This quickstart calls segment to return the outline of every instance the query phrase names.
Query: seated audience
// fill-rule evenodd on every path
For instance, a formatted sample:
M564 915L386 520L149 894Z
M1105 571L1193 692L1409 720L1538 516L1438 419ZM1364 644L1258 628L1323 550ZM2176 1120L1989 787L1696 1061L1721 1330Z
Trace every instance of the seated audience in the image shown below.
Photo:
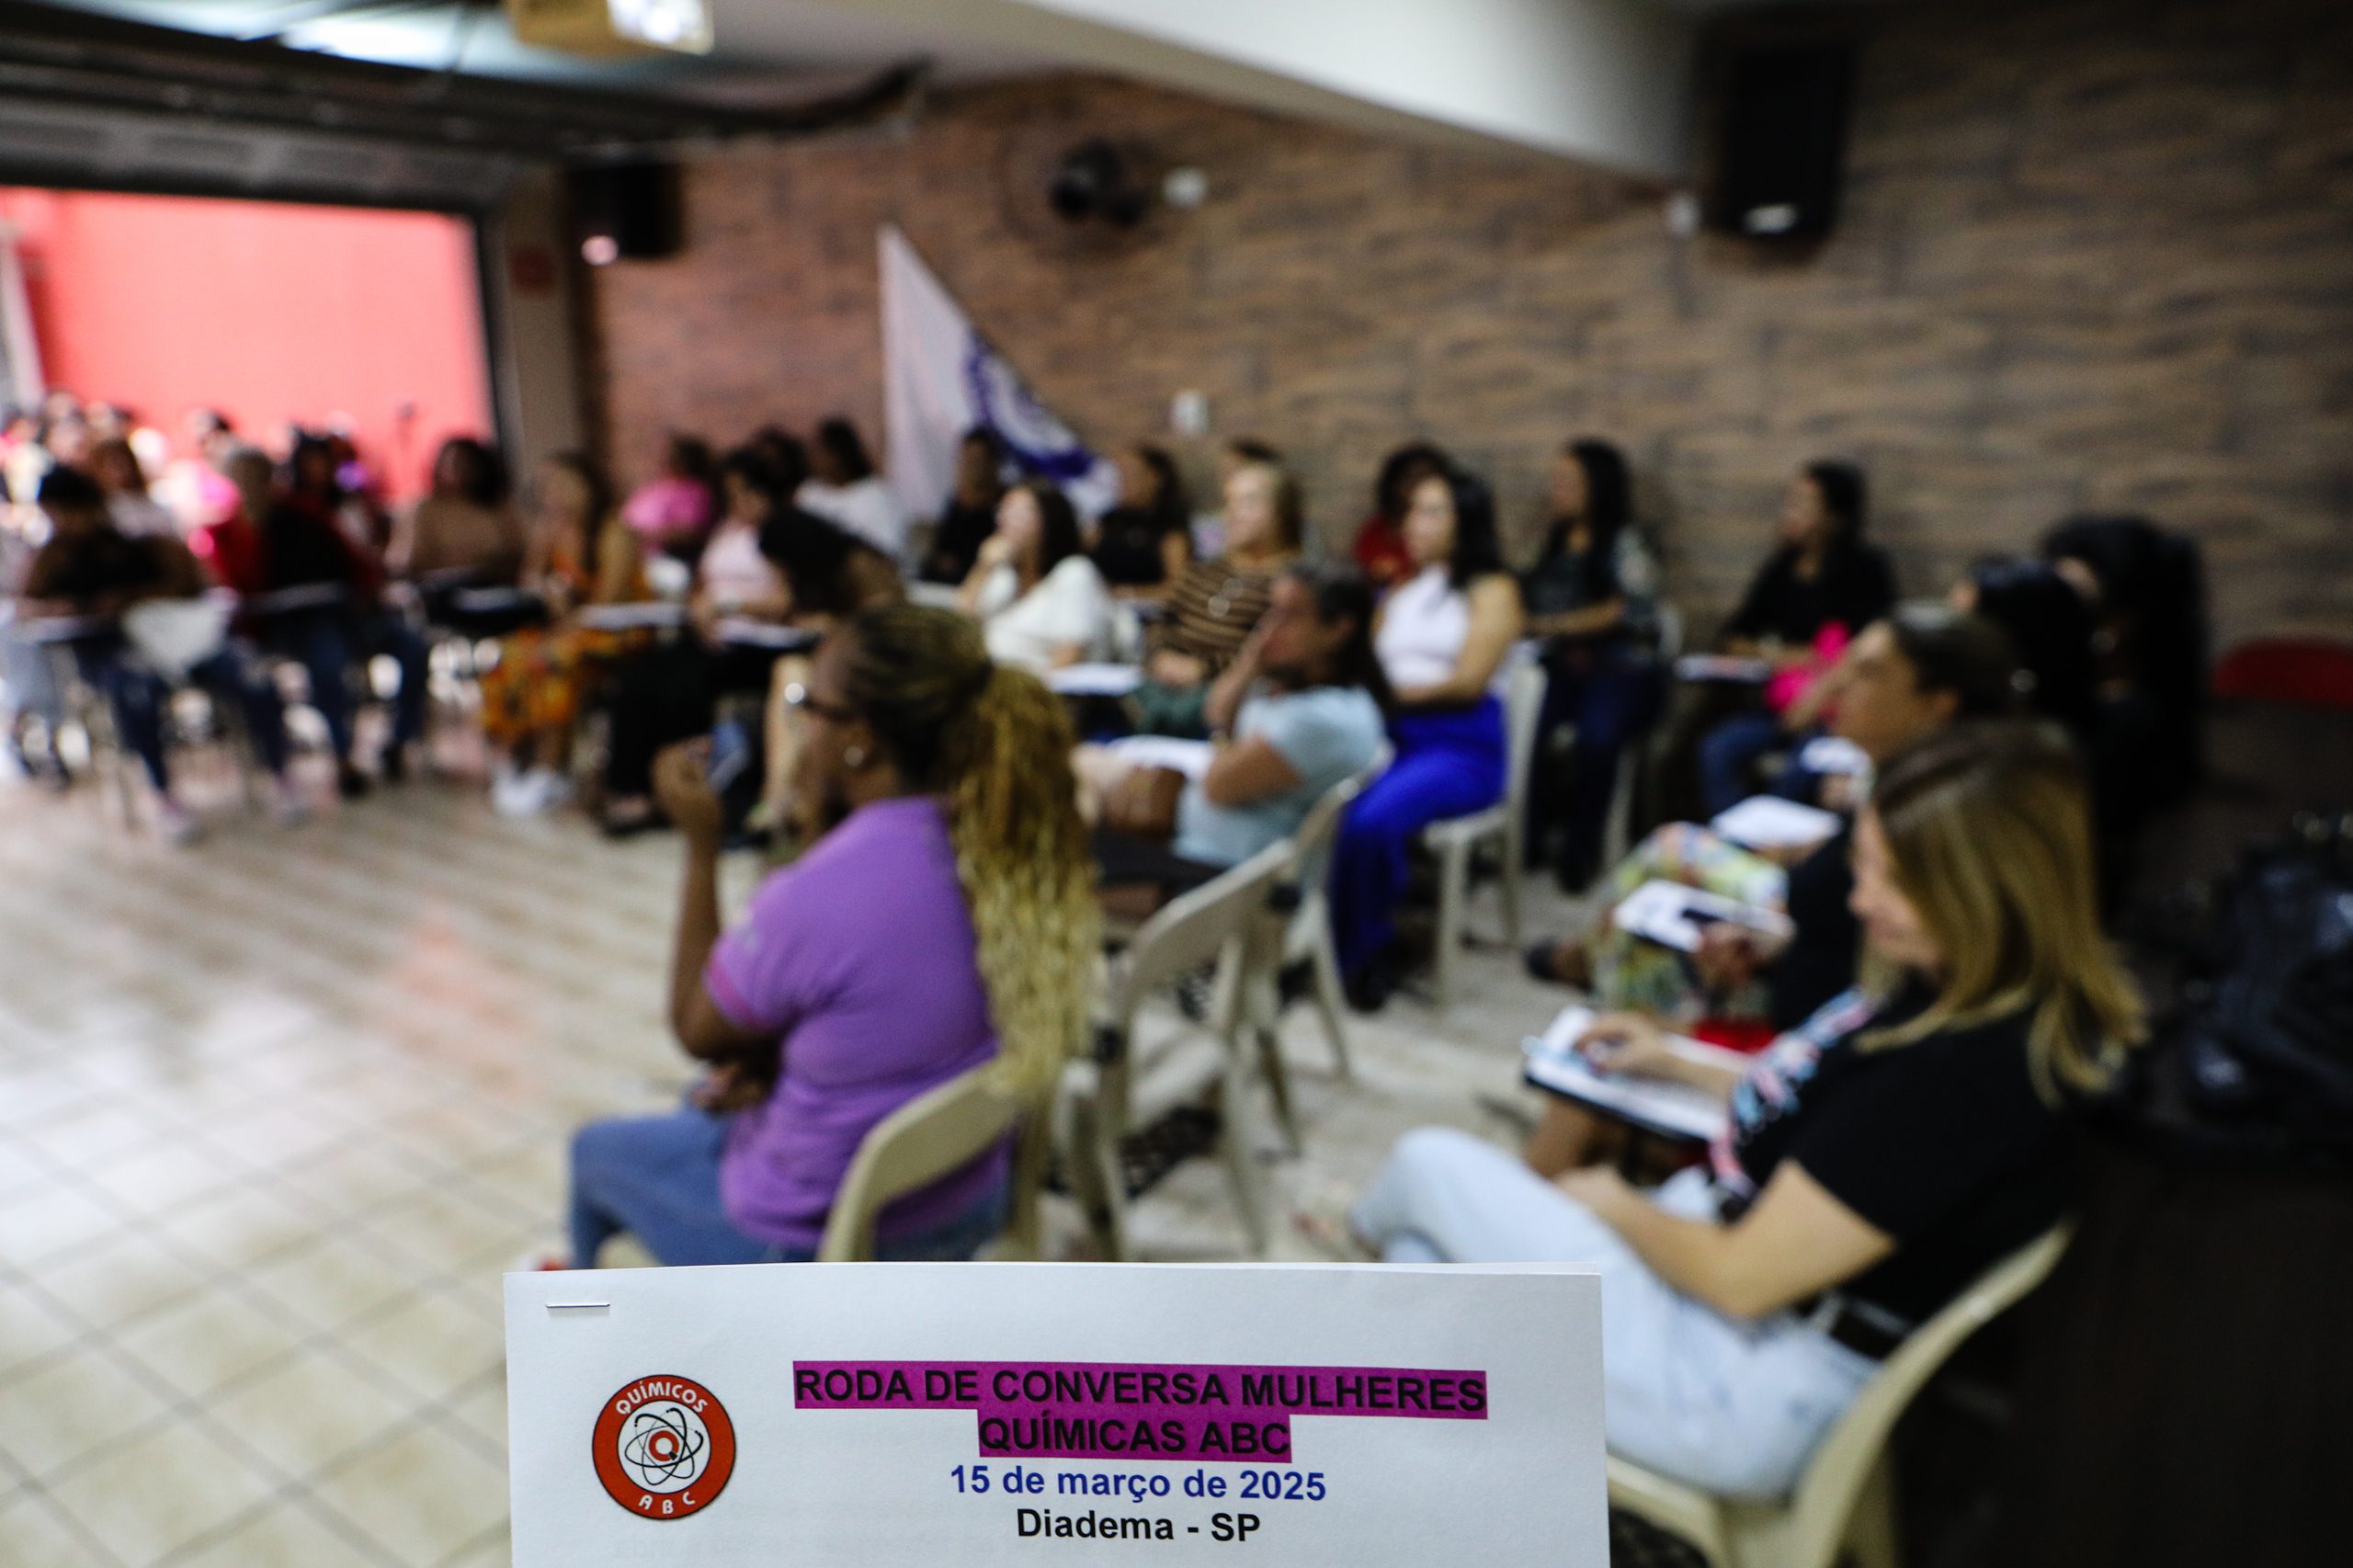
M180 536L178 522L168 510L152 497L145 472L129 440L119 435L99 440L90 451L87 470L106 494L108 512L118 529L128 537Z
M653 761L663 747L710 729L719 698L732 691L764 691L774 653L731 646L719 636L723 620L782 623L792 613L793 598L784 574L764 551L764 536L780 504L781 480L766 451L749 445L730 453L720 467L725 511L694 565L687 633L635 651L611 672L602 826L618 836L654 825L659 818L651 792Z
M388 774L399 775L406 744L422 735L426 690L426 650L421 638L382 603L383 565L344 530L338 519L340 495L331 449L323 439L305 436L296 440L283 487L276 485L268 458L251 448L239 449L228 458L226 472L241 497L236 517L260 517L249 550L223 546L225 522L204 530L220 579L245 600L243 621L265 650L304 666L311 705L325 723L337 766L339 791L348 800L366 793L369 780L358 765L351 674L376 652L392 656L400 667L401 694L384 761ZM325 590L331 600L280 608L259 602L267 596L300 589Z
M982 545L995 529L996 510L1004 493L1005 451L1001 439L985 426L966 430L959 444L955 485L944 511L934 527L924 554L920 574L925 581L960 585L971 572Z
M800 487L793 499L800 507L859 537L895 562L904 562L909 550L909 522L880 476L855 426L838 415L820 423L811 452L813 473Z
M1205 733L1203 708L1210 684L1234 656L1265 613L1273 583L1301 554L1306 520L1296 480L1278 466L1252 461L1236 468L1226 483L1225 548L1221 553L1188 565L1165 595L1165 615L1152 631L1144 664L1145 682L1133 698L1138 732L1194 739Z
M691 563L699 555L721 509L720 479L709 444L697 437L673 432L666 441L660 474L633 490L621 507L620 519L636 536L641 552L647 558L665 555Z
M1745 1026L1762 1024L1766 1038L1795 1028L1824 1003L1857 983L1861 933L1847 906L1852 888L1852 823L1844 822L1821 843L1767 853L1735 845L1710 827L1676 823L1654 831L1614 873L1586 937L1533 949L1529 965L1536 976L1589 987L1597 1005L1608 1010L1636 1010L1722 1037L1753 1038ZM1833 732L1879 766L1952 722L2016 713L2018 663L2010 639L1990 620L1931 600L1903 604L1856 639L1826 681ZM1615 905L1654 879L1682 883L1788 916L1786 939L1728 920L1704 927L1698 950L1688 956L1625 931L1612 922ZM1546 1169L1566 1169L1608 1152L1601 1121L1563 1100L1550 1107L1529 1156ZM1860 801L1844 800L1843 818Z
M1631 488L1628 465L1619 449L1604 440L1572 441L1555 458L1551 482L1552 523L1535 565L1521 579L1529 635L1544 640L1542 657L1549 683L1537 754L1540 789L1531 782L1527 846L1531 865L1544 858L1555 827L1560 843L1552 852L1564 891L1580 891L1596 874L1621 751L1655 710L1661 674L1638 641L1649 630L1657 571L1631 522ZM1553 738L1565 729L1574 733L1564 778L1559 778Z
M1074 738L1061 703L1029 673L991 664L976 626L951 611L901 606L862 613L825 642L794 705L804 729L794 799L823 834L793 866L768 878L738 928L722 935L717 881L722 816L696 750L674 748L659 765L663 804L686 835L688 865L672 971L670 1018L682 1046L713 1072L689 1106L668 1116L595 1123L577 1135L572 1149L571 1263L592 1267L605 1240L626 1229L667 1266L812 1258L847 1170L866 1133L895 1109L944 1082L994 1061L1012 1087L1043 1097L1082 1038L1098 937L1090 865L1066 759ZM1010 1147L1003 1146L885 1209L878 1224L877 1251L890 1258L966 1258L995 1233L1008 1212Z
M1122 598L1159 603L1192 560L1190 503L1173 459L1161 448L1145 444L1124 449L1118 456L1120 501L1097 521L1087 549L1108 585Z
M430 493L413 507L395 528L386 563L394 575L408 579L436 578L487 585L513 584L523 567L527 546L525 528L509 499L506 467L494 449L472 437L455 437L443 444L433 466Z
M1038 672L1108 657L1111 651L1113 601L1095 564L1084 554L1074 510L1062 491L1049 483L1032 480L1013 486L1001 502L996 530L983 545L958 596L963 610L983 621L992 658Z
M275 782L274 807L281 821L300 820L304 804L288 772L289 754L282 705L268 675L223 635L225 616L208 602L203 569L183 543L170 535L128 538L112 522L102 490L78 470L58 465L42 478L38 502L51 523L51 536L31 561L22 585L21 615L99 617L114 622L76 649L85 676L109 701L122 744L142 762L153 786L161 830L176 844L195 838L198 825L172 797L165 752L165 710L175 685L190 683L242 716L259 757Z
M1096 846L1107 898L1122 887L1142 886L1146 907L1199 885L1296 832L1313 808L1331 789L1371 765L1382 744L1389 688L1372 645L1373 606L1370 588L1355 570L1297 564L1277 579L1261 625L1211 689L1208 708L1215 749L1207 769L1196 779L1168 770L1106 766L1117 754L1082 747L1081 789L1093 780L1103 787Z
M2100 1087L2143 1033L2141 1008L2097 923L2086 794L2072 748L2040 725L1966 723L1937 734L1892 763L1855 830L1853 909L1887 978L1836 998L1742 1068L1689 1064L1665 1050L1658 1026L1632 1015L1604 1016L1583 1044L1605 1071L1676 1077L1722 1099L1728 1118L1706 1161L1647 1194L1605 1165L1549 1180L1495 1147L1453 1130L1424 1129L1403 1139L1351 1217L1354 1233L1392 1262L1580 1262L1601 1274L1605 1426L1613 1453L1711 1493L1763 1499L1786 1494L1821 1437L1895 1346L1992 1266L2062 1220L2072 1198L2070 1139L2062 1096Z
M1780 544L1761 566L1722 633L1725 653L1767 659L1776 669L1761 710L1722 720L1701 741L1699 763L1704 810L1712 816L1752 793L1750 769L1790 735L1781 716L1832 664L1854 634L1886 612L1894 598L1893 574L1884 553L1864 541L1867 484L1860 470L1846 462L1818 461L1807 465L1790 483L1780 522Z
M1422 480L1445 470L1449 462L1442 449L1428 442L1416 442L1397 449L1384 460L1375 483L1373 509L1360 524L1351 549L1356 562L1379 594L1411 575L1411 560L1404 541L1404 521L1413 491Z
M1404 894L1413 848L1430 824L1493 806L1505 793L1506 746L1502 702L1490 691L1504 657L1522 629L1522 611L1517 585L1502 565L1490 492L1483 482L1457 469L1425 479L1414 491L1406 518L1406 541L1415 574L1391 593L1381 608L1374 643L1395 699L1389 729L1396 760L1349 808L1336 851L1332 892L1335 943L1353 1005L1370 1010L1383 1006L1402 969L1392 929L1394 913Z
M638 602L650 597L640 536L612 510L609 483L585 455L566 452L542 461L533 487L534 518L522 577L548 608L548 624L522 628L501 639L497 661L481 676L483 727L494 753L492 804L503 815L528 816L547 811L569 799L571 741L584 701L610 667L649 641L644 631L601 630L580 623L579 610Z

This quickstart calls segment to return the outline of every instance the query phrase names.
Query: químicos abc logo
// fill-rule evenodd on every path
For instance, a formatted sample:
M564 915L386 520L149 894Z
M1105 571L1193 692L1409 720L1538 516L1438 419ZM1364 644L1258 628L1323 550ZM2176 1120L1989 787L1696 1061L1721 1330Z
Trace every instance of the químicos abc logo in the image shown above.
M734 1466L737 1442L732 1422L719 1400L700 1384L684 1377L664 1375L641 1378L624 1386L603 1404L593 1432L595 1471L609 1497L639 1517L665 1521L687 1517L708 1506L723 1491Z

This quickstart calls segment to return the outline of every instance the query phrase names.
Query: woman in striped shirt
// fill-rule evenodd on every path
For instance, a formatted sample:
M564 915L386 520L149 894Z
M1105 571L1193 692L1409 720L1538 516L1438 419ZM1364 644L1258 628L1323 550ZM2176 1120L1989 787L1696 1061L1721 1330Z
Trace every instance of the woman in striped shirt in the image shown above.
M1293 476L1270 462L1250 462L1237 470L1225 485L1227 547L1217 556L1195 562L1178 578L1166 599L1166 613L1153 637L1145 665L1146 681L1135 696L1140 733L1198 737L1205 733L1203 706L1210 685L1233 658L1268 606L1273 582L1301 556L1304 520L1301 493Z

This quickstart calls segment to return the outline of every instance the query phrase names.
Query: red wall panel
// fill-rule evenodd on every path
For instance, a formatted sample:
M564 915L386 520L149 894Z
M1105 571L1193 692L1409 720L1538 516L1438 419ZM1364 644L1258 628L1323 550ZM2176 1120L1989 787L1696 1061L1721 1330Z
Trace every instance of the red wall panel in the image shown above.
M16 226L46 381L87 398L128 404L185 450L184 417L196 407L220 407L244 434L276 450L288 423L349 422L367 458L399 495L414 494L438 443L449 434L488 434L491 422L473 233L467 222L437 214L244 201L0 187L0 219Z

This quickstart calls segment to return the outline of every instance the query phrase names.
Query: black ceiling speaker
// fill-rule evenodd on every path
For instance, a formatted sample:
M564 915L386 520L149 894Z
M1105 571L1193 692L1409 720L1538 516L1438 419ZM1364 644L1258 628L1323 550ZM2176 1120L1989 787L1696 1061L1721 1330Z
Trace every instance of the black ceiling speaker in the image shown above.
M584 257L596 266L620 259L658 259L676 254L683 242L683 217L678 168L670 163L639 163L583 167L570 173L570 197L575 232Z
M1151 205L1151 193L1126 155L1106 140L1086 142L1064 155L1050 180L1047 198L1053 212L1073 224L1100 222L1116 228L1132 228L1147 215Z
M1837 216L1856 66L1854 45L1842 41L1756 43L1736 49L1729 62L1717 147L1717 177L1711 216L1715 227L1756 239L1817 240L1828 234Z

